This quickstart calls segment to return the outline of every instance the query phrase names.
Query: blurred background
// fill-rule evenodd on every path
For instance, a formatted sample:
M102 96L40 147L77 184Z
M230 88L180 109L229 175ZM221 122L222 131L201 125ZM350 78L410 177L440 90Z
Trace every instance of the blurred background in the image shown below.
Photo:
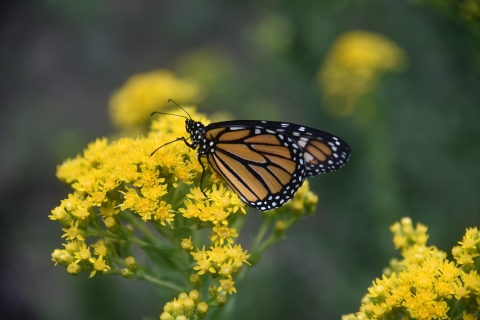
M61 227L46 216L71 191L54 177L57 165L81 152L94 139L117 132L109 115L110 98L132 75L163 69L202 88L196 102L200 111L240 119L284 120L335 133L350 144L353 154L347 166L338 172L309 179L312 190L320 196L316 214L301 221L287 232L288 239L271 248L240 285L235 299L236 319L339 319L341 315L358 311L362 296L392 257L397 257L388 227L405 215L429 227L430 243L449 253L468 227L480 226L480 4L477 0L447 1L414 1L386 0L288 1L260 0L252 1L59 0L5 1L0 5L0 208L0 281L1 319L140 319L144 316L159 317L166 299L158 297L150 285L117 277L98 277L88 280L85 273L75 278L49 260L52 251L60 246ZM261 217L251 209L240 243L248 245L259 226Z

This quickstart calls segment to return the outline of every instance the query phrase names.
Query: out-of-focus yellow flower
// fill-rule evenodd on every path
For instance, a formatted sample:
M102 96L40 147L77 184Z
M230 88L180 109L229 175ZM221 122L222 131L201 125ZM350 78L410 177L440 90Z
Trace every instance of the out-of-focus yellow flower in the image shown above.
M426 242L427 236L425 226L418 224L414 229L410 218L404 218L399 222L395 223L391 228L394 238L395 246L402 251L403 260L397 264L401 267L396 270L391 269L387 274L382 275L382 279L376 279L368 290L366 297L362 300L362 304L358 313L344 316L343 319L355 320L366 319L388 319L392 317L404 317L423 320L432 319L448 319L459 318L463 315L458 313L465 308L468 314L464 311L463 318L468 319L478 312L480 305L480 277L477 270L472 270L473 265L456 264L446 258L446 254L433 246L427 247ZM471 246L479 236L477 228L467 230L462 242L463 246L456 250L456 255L461 255L462 251L468 251L473 257L479 250ZM452 312L459 311L455 313L449 312L452 308ZM399 241L400 236L403 240Z
M175 76L172 72L165 70L158 70L150 72L137 74L130 78L123 87L114 92L109 103L111 117L113 124L119 128L129 130L142 127L146 124L151 113L155 111L159 111L169 106L168 99L172 99L179 103L197 103L201 95L201 88L194 80L181 79Z
M372 90L379 76L386 71L399 71L405 60L405 54L402 49L393 42L384 36L369 32L363 31L350 31L339 37L330 50L318 74L318 80L324 90L324 99L329 111L334 115L339 116L346 116L353 112L355 105L359 98Z

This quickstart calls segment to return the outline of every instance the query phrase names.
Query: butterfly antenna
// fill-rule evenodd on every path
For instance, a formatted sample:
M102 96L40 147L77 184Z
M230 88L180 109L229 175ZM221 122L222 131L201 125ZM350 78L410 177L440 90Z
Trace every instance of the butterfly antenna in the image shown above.
M182 118L188 119L187 117L175 114L168 113L155 111L156 112L152 112L150 116L153 116L155 114L159 114L170 115L180 117L184 117Z
M154 155L157 151L165 146L170 144L181 140L186 140L182 137L181 137L167 143L166 143L163 145L154 150L150 155L150 157Z
M189 117L191 119L192 121L192 119L189 113L183 108L173 100L172 99L168 99L168 102L172 102L185 112Z

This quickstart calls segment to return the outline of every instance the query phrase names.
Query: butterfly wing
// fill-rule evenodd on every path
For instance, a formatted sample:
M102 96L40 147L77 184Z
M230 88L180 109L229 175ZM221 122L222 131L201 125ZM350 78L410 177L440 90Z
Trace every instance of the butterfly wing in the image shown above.
M297 144L288 137L269 132L264 128L253 126L241 121L217 123L207 126L206 136L210 149L207 157L210 164L227 182L232 189L239 195L241 199L249 205L261 211L267 211L281 206L292 197L303 183L305 176L305 167L302 159L303 155Z
M310 128L287 123L263 121L230 121L210 124L206 127L207 155L210 164L221 175L244 202L261 211L267 211L281 206L292 197L303 183L305 177L335 170L342 166L347 160L350 153L348 145L336 137L324 132Z
M303 157L306 169L306 177L312 176L337 170L344 166L350 157L351 150L347 143L335 136L329 133L308 127L289 123L275 122L276 132L280 133L284 133L291 137L303 152Z

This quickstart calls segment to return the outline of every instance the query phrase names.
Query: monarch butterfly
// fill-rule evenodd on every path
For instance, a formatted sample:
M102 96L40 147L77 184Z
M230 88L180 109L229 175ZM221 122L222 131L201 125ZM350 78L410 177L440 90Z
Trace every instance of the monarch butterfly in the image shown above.
M351 154L349 145L332 134L304 126L285 122L241 120L212 123L206 126L200 122L193 120L187 111L170 99L168 101L172 101L187 114L188 118L184 116L160 112L153 113L172 115L186 118L186 131L190 135L191 143L184 137L180 137L157 148L151 155L164 146L177 141L183 140L186 145L194 150L198 148L197 155L202 168L201 183L204 176L205 168L200 158L205 156L214 170L224 178L232 190L247 204L261 211L266 211L279 207L292 198L307 177L337 170L346 164Z

